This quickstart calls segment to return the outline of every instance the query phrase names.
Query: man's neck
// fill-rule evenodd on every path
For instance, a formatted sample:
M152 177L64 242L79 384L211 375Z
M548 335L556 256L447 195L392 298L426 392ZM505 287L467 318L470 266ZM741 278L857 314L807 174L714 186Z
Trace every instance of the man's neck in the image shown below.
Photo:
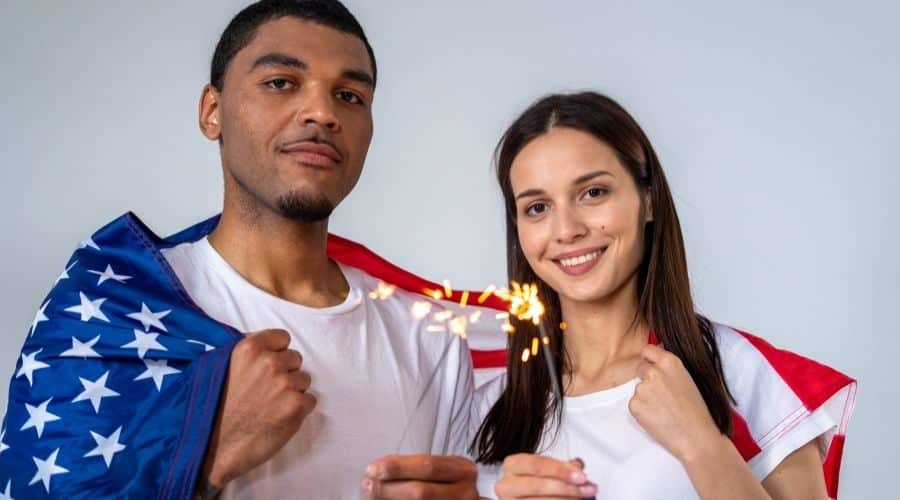
M216 229L210 234L208 239L213 248L241 275L254 286L285 300L311 307L327 307L342 303L349 291L349 286L338 266L327 257L327 221L309 223L290 220L280 215L262 210L248 212L230 208L226 205Z

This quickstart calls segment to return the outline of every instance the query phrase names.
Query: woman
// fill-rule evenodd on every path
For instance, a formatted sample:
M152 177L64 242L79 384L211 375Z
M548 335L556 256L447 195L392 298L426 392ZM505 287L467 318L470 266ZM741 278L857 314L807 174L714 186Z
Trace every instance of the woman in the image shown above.
M475 421L481 423L470 450L480 466L480 494L504 498L551 498L670 499L692 498L717 499L819 499L836 495L842 438L856 383L838 372L790 353L774 349L760 339L714 323L697 314L692 303L682 235L668 185L650 142L632 117L613 100L594 93L548 96L528 108L501 138L497 153L498 178L506 204L508 272L511 281L537 283L547 309L544 322L554 326L549 347L556 364L564 401L553 398L552 378L541 356L525 363L517 354L529 348L538 331L534 325L514 319L506 373L482 387L475 400Z

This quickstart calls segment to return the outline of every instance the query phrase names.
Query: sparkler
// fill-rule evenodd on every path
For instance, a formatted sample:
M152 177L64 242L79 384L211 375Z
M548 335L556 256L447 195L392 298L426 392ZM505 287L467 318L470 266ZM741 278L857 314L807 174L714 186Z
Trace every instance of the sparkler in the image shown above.
M540 334L541 350L544 354L544 358L550 375L554 396L559 403L563 400L555 364L552 357L549 346L550 340L545 323L540 320L546 310L538 295L538 287L534 284L520 284L516 282L511 282L512 290L497 291L497 295L509 302L509 313L523 321L530 321L538 327ZM532 341L530 352L526 347L522 355L522 361L527 362L530 356L536 356L539 345L537 336Z

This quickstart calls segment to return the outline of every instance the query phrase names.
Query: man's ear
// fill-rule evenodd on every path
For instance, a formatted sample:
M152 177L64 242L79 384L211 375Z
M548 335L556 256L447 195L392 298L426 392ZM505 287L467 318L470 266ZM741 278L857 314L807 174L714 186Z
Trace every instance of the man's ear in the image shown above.
M220 103L220 92L210 84L206 84L202 91L199 106L199 127L204 136L210 140L221 140Z

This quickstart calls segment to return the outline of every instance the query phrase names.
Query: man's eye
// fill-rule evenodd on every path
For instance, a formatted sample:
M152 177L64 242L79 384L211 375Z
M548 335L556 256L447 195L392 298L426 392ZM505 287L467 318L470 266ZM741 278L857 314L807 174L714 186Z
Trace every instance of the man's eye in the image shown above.
M291 88L293 84L289 80L282 78L277 78L270 80L266 83L269 88L276 90L285 90Z
M358 95L350 91L342 90L337 93L337 97L342 100L348 103L353 104L363 104L362 98Z
M547 204L540 202L529 205L526 209L525 214L531 216L535 216L539 215L543 213L547 210Z

